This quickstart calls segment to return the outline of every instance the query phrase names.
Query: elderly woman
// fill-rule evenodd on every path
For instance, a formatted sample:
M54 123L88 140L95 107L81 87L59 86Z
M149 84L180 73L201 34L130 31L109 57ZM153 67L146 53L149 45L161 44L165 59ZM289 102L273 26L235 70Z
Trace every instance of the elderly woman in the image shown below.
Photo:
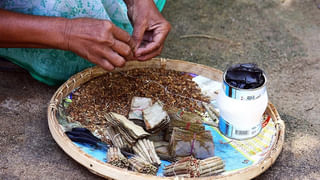
M133 59L144 61L159 55L164 45L165 38L170 30L170 25L159 12L164 6L165 0L78 0L0 0L0 55L20 66L27 69L33 77L40 81L50 85L55 85L61 83L73 74L93 65L92 63L96 64L107 70L112 70L116 67L120 67L124 65L126 61Z

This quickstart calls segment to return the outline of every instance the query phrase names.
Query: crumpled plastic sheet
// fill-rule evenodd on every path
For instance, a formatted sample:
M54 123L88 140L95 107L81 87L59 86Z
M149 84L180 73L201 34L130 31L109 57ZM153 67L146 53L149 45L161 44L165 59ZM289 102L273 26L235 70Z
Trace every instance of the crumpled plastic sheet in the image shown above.
M237 64L232 66L227 70L225 79L228 84L234 87L240 88L243 89L254 89L260 87L264 84L265 80L265 78L263 75L263 71L259 68L258 68L256 64L251 63L248 63L244 64Z

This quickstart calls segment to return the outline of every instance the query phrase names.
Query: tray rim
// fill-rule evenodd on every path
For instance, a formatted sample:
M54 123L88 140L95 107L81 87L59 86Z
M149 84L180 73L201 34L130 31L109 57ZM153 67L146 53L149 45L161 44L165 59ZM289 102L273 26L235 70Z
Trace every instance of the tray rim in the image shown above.
M53 138L62 150L72 158L93 173L105 178L123 179L127 178L140 180L147 179L175 179L175 177L162 177L143 174L116 167L98 160L87 154L78 147L66 136L56 118L57 106L65 96L69 94L74 89L85 83L93 78L100 76L108 72L97 66L88 68L72 76L63 84L59 88L54 94L50 100L47 113L48 113L48 121L49 129ZM276 140L267 154L264 159L252 166L222 175L196 178L202 180L215 178L213 179L250 179L259 175L268 169L275 161L281 152L284 141L285 133L285 125L273 104L270 101L267 108L267 112L276 124L277 131ZM161 68L198 74L217 81L222 82L222 71L207 66L186 61L160 58L153 58L152 60L143 62L139 61L128 61L125 66L121 68L117 68L113 71L122 71L139 68ZM183 178L187 180L192 178Z

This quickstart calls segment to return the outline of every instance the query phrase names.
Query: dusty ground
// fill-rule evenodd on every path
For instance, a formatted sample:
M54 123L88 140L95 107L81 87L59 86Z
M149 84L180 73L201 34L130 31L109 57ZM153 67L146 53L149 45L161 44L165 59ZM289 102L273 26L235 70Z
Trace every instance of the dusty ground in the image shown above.
M270 100L274 103L286 125L286 137L282 152L274 165L256 179L320 179L320 145L319 141L320 125L320 95L319 90L320 78L320 10L317 6L320 1L312 0L258 0L254 1L244 0L199 0L195 1L189 0L178 1L168 0L163 13L173 26L172 31L168 38L162 57L185 60L208 65L223 70L229 65L241 62L255 62L267 72L269 78L268 91ZM99 179L66 155L53 140L48 129L46 111L48 101L55 91L57 87L49 87L34 80L27 74L23 72L6 72L0 72L0 179ZM216 39L184 38L179 37L189 34L206 34L216 37Z

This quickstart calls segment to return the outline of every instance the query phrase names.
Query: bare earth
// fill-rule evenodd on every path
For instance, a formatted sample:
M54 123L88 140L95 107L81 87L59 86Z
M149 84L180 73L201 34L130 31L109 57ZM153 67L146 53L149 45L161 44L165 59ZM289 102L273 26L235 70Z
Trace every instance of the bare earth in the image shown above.
M286 125L286 137L282 152L273 166L256 179L320 179L320 141L319 137L320 129L320 92L320 23L320 10L317 6L320 2L316 0L258 0L254 1L244 0L199 0L195 1L189 0L178 1L168 0L163 14L171 23L173 27L161 56L173 59L180 59L206 65L223 70L229 65L242 62L255 62L268 73L268 88L269 99L274 103ZM52 138L48 128L46 110L49 100L58 87L49 87L40 83L33 79L26 72L16 72L0 71L0 179L6 180L23 179L100 179L70 158L62 151ZM210 35L214 39L198 38L182 38L181 35L200 34Z

